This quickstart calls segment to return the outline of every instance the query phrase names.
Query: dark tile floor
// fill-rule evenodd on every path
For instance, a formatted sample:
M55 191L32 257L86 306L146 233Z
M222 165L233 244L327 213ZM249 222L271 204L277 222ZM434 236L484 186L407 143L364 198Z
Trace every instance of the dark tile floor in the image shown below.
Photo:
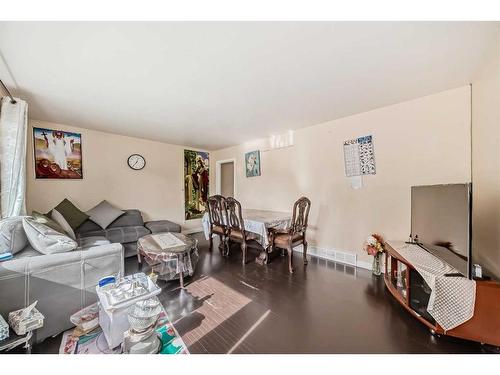
M198 233L200 261L193 277L187 279L186 290L180 290L177 282L160 282L163 290L159 297L192 353L442 353L482 353L481 344L445 337L435 337L421 324L410 316L391 296L385 289L382 277L373 277L369 271L311 257L308 267L303 268L301 254L293 254L296 270L293 275L288 274L285 257L277 256L268 266L261 266L251 261L243 268L238 247L233 248L229 258L222 258L214 242L214 250L210 253L207 242ZM35 346L34 353L57 353L60 341L60 335ZM129 257L126 261L127 273L137 272L137 260Z

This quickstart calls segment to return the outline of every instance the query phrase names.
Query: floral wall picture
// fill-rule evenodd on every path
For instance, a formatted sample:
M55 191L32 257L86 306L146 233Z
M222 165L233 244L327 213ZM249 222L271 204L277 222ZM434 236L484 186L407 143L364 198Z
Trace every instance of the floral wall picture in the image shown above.
M185 220L197 219L202 217L206 209L207 200L209 195L209 153L205 152L189 150L184 150L184 161L185 207Z
M260 156L260 151L256 150L258 151L255 151L249 152L245 154L245 161L246 177L250 177L259 176L261 175Z
M35 165L35 177L38 179L83 179L82 164L82 135L78 133L33 127L33 138Z

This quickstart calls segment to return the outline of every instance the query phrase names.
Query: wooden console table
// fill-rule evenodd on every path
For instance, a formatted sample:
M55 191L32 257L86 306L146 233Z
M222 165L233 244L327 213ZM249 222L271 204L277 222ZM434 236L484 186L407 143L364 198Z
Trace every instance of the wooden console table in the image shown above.
M411 263L406 260L398 251L386 243L384 282L387 288L393 296L408 312L425 325L434 333L456 337L493 345L500 346L500 282L476 280L476 295L473 318L460 325L447 331L443 330L426 311L425 301L421 301L420 306L416 301L415 295L425 294L425 285L420 284L420 276Z

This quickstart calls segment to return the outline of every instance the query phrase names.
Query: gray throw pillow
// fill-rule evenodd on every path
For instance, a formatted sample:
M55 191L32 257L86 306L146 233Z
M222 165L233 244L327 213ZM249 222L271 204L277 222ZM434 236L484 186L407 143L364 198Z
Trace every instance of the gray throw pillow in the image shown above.
M4 253L9 252L13 255L22 250L28 244L28 240L23 227L23 216L17 216L0 220L0 254Z
M105 200L103 201L90 210L86 212L90 217L88 218L97 224L102 228L105 229L114 221L119 217L123 215L125 212L113 206Z
M85 221L90 217L83 212L67 199L65 199L55 207L55 208L65 219L74 231L78 227Z
M34 249L43 254L51 254L65 252L73 250L77 247L77 243L66 235L58 232L46 225L39 223L32 217L25 217L23 220L23 226L29 242Z
M64 231L60 233L64 233L74 240L76 239L76 236L73 230L69 224L61 214L55 209L54 208L51 212L51 217L63 230Z

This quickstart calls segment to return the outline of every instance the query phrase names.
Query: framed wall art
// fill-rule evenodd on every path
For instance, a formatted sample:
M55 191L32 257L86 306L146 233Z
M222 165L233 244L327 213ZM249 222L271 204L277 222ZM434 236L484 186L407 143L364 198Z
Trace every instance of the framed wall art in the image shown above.
M80 133L34 127L33 134L35 177L39 179L83 179L82 156L82 137Z
M245 163L246 177L250 177L259 176L261 175L260 154L259 150L255 151L252 151L245 154Z
M185 211L185 220L198 219L202 217L205 212L207 201L209 194L209 153L207 152L188 150L184 150L184 173L185 195L184 199Z

